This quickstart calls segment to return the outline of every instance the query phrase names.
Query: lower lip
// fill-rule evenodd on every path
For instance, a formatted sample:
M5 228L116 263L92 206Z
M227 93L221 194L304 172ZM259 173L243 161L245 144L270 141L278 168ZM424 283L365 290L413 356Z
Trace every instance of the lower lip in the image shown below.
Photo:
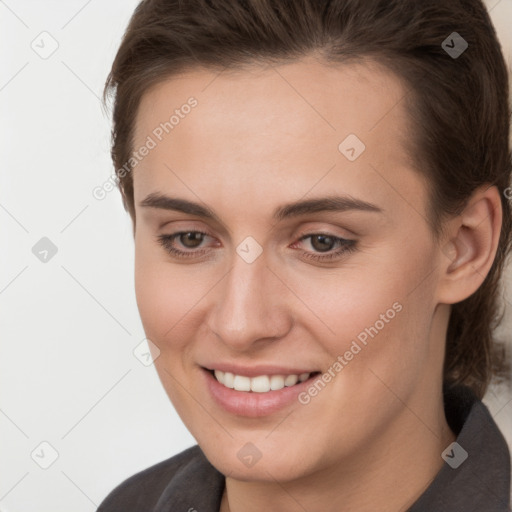
M285 387L279 390L262 393L238 391L228 388L219 382L208 370L202 370L206 380L206 385L215 402L225 410L230 413L237 415L248 417L260 417L272 414L294 403L298 403L298 395L306 389L317 375L313 375L305 381L289 387Z

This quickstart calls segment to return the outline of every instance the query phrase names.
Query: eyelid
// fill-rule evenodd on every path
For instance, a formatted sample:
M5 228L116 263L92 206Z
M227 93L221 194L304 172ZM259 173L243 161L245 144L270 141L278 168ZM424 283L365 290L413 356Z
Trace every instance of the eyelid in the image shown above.
M324 236L334 239L337 249L331 249L325 252L307 251L302 250L300 257L306 259L313 261L318 264L342 260L344 256L356 251L358 245L357 241L351 238L347 238L334 235L321 230L316 231L304 232L298 239L294 237L296 241L291 245L301 242L305 239L317 236ZM157 242L172 256L178 260L184 260L198 258L204 254L209 252L209 248L184 249L177 249L173 244L174 240L180 237L180 235L191 233L200 234L212 238L216 238L207 232L200 230L189 229L187 230L179 230L169 234L162 234L157 236Z
M356 232L343 228L337 227L337 229L344 231L340 234L337 234L335 228L325 228L317 226L311 226L313 227L303 228L301 227L297 235L294 235L294 238L300 238L304 236L320 235L320 234L333 237L349 240L353 238L357 238L359 236Z
M319 227L312 227L308 228L301 228L298 234L293 235L294 243L301 240L307 236L322 235L345 240L352 241L352 237L357 237L358 235L352 231L345 229L345 231L349 233L348 236L334 233L332 229L323 229ZM162 236L167 236L167 238L177 235L191 232L196 233L200 233L211 238L218 238L206 229L194 227L190 225L182 229L177 227L173 232ZM163 227L170 223L166 223Z

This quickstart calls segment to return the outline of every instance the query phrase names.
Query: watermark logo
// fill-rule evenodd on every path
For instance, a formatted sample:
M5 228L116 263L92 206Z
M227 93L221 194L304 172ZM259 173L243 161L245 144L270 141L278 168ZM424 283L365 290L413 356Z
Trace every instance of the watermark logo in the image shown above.
M248 236L237 246L236 251L239 255L245 261L250 264L256 260L261 254L263 250L260 244L252 237Z
M51 34L46 31L42 31L31 43L31 48L41 59L45 60L52 56L59 47L59 44L55 38Z
M57 246L47 237L42 237L32 248L32 253L43 263L47 263L57 254L58 250Z
M442 42L441 46L452 59L457 59L468 47L468 43L458 32L453 32Z
M237 453L237 457L246 467L251 468L261 459L262 455L261 451L252 443L248 441Z
M468 457L468 453L461 445L456 442L452 442L442 453L441 456L450 467L457 469Z
M160 356L160 349L150 340L145 338L134 348L133 353L136 358L139 362L145 366L149 366L153 364L156 359Z
M350 134L339 144L338 149L349 161L353 162L365 151L366 147L364 143L354 134Z
M47 441L42 441L31 453L31 457L35 463L43 469L47 469L58 459L59 455L56 449Z

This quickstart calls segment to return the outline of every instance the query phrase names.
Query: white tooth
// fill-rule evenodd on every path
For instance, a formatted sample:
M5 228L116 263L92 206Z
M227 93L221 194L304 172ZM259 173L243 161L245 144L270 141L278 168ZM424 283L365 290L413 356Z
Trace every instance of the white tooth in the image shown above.
M233 374L229 372L225 372L224 375L224 380L223 384L227 387L232 389L234 386L234 376Z
M270 384L269 377L265 375L261 375L263 376L258 376L251 379L250 385L251 391L260 393L267 392L270 390Z
M234 389L238 391L250 391L251 387L251 380L250 378L245 376L235 375L234 380Z
M270 389L273 390L279 390L283 388L284 388L285 384L284 376L280 375L274 375L270 377Z
M294 385L296 384L298 380L298 376L296 375L287 375L284 382L285 386L289 387Z
M268 375L262 375L252 378L218 370L214 370L214 374L217 380L225 386L238 391L262 393L279 390L285 387L289 387L295 385L298 381L302 382L308 379L311 374L305 373L285 376L281 375L273 375L269 377Z

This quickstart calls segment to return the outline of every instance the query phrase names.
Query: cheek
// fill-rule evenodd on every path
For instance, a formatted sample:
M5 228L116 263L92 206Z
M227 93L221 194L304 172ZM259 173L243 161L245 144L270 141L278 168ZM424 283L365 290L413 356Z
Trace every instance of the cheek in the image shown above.
M142 243L136 244L135 255L135 288L137 305L146 336L159 350L158 356L154 361L154 366L165 390L176 409L186 416L188 410L194 410L193 403L188 403L187 394L183 394L180 384L187 381L187 359L189 335L184 331L185 328L190 331L187 321L191 309L196 302L195 293L181 281L185 280L184 273L179 272L179 268L165 261L165 256L158 255L158 250Z
M399 326L401 321L400 316L410 298L406 295L413 288L414 277L409 273L404 273L402 264L393 260L392 253L372 258L367 257L363 263L355 265L347 265L336 270L314 271L302 273L289 274L283 278L288 282L296 295L302 302L297 302L297 308L304 312L300 320L307 323L311 332L318 341L322 341L331 347L330 354L349 347L351 340L358 338L364 342L370 329L374 333L376 328L381 338L393 326Z
M172 293L166 280L162 275L158 273L158 267L149 265L145 265L143 260L138 260L135 265L135 290L137 303L142 323L144 327L147 337L153 340L162 349L159 342L164 338L165 334L172 326L175 322L176 311L174 302L177 295Z
M153 340L163 350L162 342L169 331L181 316L181 309L178 290L182 291L181 287L177 287L176 283L169 279L169 266L162 262L162 258L158 259L157 254L158 252L144 236L137 234L135 241L135 290L138 309L147 337Z
M309 312L302 318L309 326L310 333L330 356L331 364L340 356L347 362L342 371L354 386L360 385L363 379L376 378L369 373L370 369L398 389L404 389L420 373L422 363L427 360L429 347L428 335L432 316L435 280L425 279L432 271L432 259L427 250L403 251L396 249L405 245L394 244L386 251L381 251L378 258L367 257L364 265L343 268L343 272L302 276L299 295L315 315Z
M208 270L192 266L174 264L168 260L163 249L153 246L141 237L135 244L135 293L140 316L147 337L156 343L162 352L166 352L182 350L198 328L202 325L199 318L204 304L205 296L214 283Z

